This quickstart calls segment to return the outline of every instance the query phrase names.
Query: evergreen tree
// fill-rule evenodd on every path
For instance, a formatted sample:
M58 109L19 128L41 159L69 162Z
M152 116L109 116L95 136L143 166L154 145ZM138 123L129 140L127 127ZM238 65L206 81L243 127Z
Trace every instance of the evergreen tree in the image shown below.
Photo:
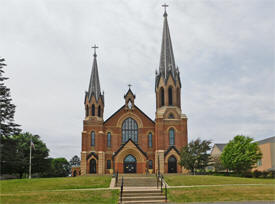
M15 106L16 105L12 104L12 100L10 96L10 89L5 86L4 81L8 79L8 78L3 76L4 72L3 68L6 66L4 58L0 58L0 131L1 139L2 141L2 137L8 137L8 136L17 134L20 132L19 125L15 123L14 122Z
M32 135L29 133L23 133L18 135L10 136L8 139L4 137L4 153L1 160L1 174L18 174L21 179L24 174L28 174L29 169L30 153L30 141L32 136L32 141L34 145L32 152L32 173L37 173L41 174L46 171L50 167L50 163L48 159L49 150L46 146L46 144L42 141L38 135ZM9 153L7 150L12 147ZM12 154L6 154L11 153Z

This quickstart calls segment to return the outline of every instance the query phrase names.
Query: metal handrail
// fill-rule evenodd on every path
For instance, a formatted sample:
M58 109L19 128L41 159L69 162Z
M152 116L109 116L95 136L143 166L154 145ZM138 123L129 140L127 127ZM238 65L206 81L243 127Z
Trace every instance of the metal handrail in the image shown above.
M167 184L165 184L165 202L167 202Z
M115 186L117 186L118 180L118 170L115 176Z
M168 193L167 189L167 185L164 179L164 176L161 174L157 176L157 189L158 187L158 183L160 178L161 192L162 193L163 193L163 189L165 186L165 193L164 191L165 195L165 202L167 202L167 193Z
M120 198L120 203L122 204L123 188L124 183L123 185L124 182L123 175L122 177L121 185Z

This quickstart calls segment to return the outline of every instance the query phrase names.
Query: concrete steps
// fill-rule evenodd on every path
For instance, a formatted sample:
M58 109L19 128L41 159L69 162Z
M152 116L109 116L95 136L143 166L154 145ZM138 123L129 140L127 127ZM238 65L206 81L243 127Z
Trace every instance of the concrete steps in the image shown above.
M156 188L156 178L154 177L124 177L123 184L124 182L124 188L122 196L122 202L121 204L139 204L144 203L149 204L164 203L165 201L165 194L160 191L161 190ZM118 186L121 186L121 178L119 178ZM119 202L120 203L120 199Z
M125 177L124 180L124 186L127 187L156 187L157 183L156 182L156 178L152 177ZM119 178L118 183L117 187L118 186L121 186L121 180L123 179Z

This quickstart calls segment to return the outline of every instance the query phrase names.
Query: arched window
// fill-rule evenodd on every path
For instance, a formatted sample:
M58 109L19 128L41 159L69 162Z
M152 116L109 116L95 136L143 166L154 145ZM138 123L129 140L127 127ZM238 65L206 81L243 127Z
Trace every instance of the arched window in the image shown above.
M169 87L168 90L168 103L169 105L173 105L173 95L172 97L173 92L173 88L171 87Z
M169 129L169 144L172 145L170 146L175 145L175 132L173 128Z
M148 164L148 168L151 169L153 169L153 161L151 160L149 160Z
M107 160L107 169L111 169L111 160Z
M111 147L111 133L109 131L107 134L107 147Z
M101 106L99 106L98 109L98 117L101 117Z
M95 132L93 130L91 133L91 146L95 146Z
M174 119L174 116L171 112L168 117L170 119Z
M127 142L130 138L136 143L138 142L138 127L137 123L134 119L130 118L128 118L123 122L122 127L122 141L123 143Z
M152 133L149 133L148 136L148 147L151 148L152 146Z
M87 104L86 106L86 117L90 116L89 115L89 108Z
M95 116L95 107L93 103L92 106L92 116Z
M160 89L160 107L163 106L164 106L164 89L162 86Z

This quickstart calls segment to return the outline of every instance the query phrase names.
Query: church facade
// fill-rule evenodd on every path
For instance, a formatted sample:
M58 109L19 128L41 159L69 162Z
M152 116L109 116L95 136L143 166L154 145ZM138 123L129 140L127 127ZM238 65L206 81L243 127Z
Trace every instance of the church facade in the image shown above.
M160 171L160 173L179 173L183 170L179 164L180 156L180 149L187 144L187 119L186 115L182 113L181 102L181 82L179 70L176 66L173 51L166 11L164 13L163 29L159 69L155 75L155 88L156 106L155 119L153 120L144 113L140 108L135 105L135 95L130 88L124 96L124 102L120 109L118 110L106 120L103 119L104 111L104 94L101 93L97 62L97 56L95 51L93 61L92 70L89 87L85 95L84 105L85 109L85 118L83 122L81 160L81 175L90 174L106 174L115 172L124 173L144 173L148 172L153 173Z

